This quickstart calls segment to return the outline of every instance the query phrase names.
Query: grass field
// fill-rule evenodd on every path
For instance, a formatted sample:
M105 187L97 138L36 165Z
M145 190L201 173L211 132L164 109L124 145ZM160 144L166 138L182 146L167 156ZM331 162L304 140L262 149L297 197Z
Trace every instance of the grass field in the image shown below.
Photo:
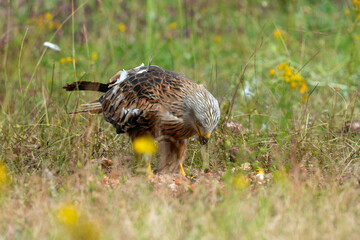
M235 0L163 1L39 1L8 0L0 2L0 105L0 239L358 239L360 235L360 152L360 100L359 96L360 56L360 1L314 1L310 0L242 1ZM189 178L169 174L157 175L151 180L136 172L137 167L130 140L124 135L116 136L115 130L100 116L83 114L70 115L79 105L99 97L98 93L80 92L70 94L61 89L64 84L79 80L107 82L119 70L132 68L148 61L151 55L153 65L180 72L204 86L219 100L222 113L220 122L207 146L201 146L196 138L191 140L184 166ZM47 41L59 45L61 52L42 46ZM257 175L259 167L264 173L264 181ZM156 158L153 163L156 170Z

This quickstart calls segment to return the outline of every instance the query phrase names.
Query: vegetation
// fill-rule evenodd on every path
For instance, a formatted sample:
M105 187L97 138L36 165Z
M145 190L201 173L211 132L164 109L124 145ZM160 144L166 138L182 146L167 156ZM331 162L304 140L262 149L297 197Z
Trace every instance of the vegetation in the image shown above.
M360 1L314 1L310 0L242 1L235 0L163 1L148 0L144 1L13 1L1 2L0 69L0 239L307 239L357 239L360 235L359 153L360 117L359 81L360 71ZM79 105L97 98L100 94L79 92L69 95L60 87L75 80L100 81L105 82L118 71L147 63L151 55L153 64L182 73L207 87L220 102L222 118L208 145L202 147L196 138L192 139L184 166L188 178L177 175L156 175L150 179L135 170L139 168L129 139L124 135L117 136L113 128L101 116L84 114L72 115ZM44 42L51 42L60 47L60 51L44 46ZM156 155L152 163L156 169Z

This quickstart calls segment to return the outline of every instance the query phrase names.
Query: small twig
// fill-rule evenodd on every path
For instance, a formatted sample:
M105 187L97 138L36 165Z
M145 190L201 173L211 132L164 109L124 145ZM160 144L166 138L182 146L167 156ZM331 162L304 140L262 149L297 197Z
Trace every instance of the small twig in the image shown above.
M300 173L300 169L297 160L296 156L297 144L297 140L299 135L300 134L296 133L296 129L294 121L294 119L292 119L294 131L295 135L292 137L290 145L290 156L289 156L292 168L292 171L294 179L295 186L298 193L299 193L299 188L300 182L299 177Z
M356 104L355 101L356 103L356 99L358 99L358 92L359 94L358 90L356 90L353 97L352 98L351 100L350 98L349 107L351 107L352 102L353 104L351 110L350 116L351 117L349 118L351 123L353 120L354 112ZM350 126L348 133L348 138L349 138L351 134L351 130L352 130ZM347 109L348 109L347 107L346 111L347 113Z
M18 61L18 75L20 88L21 94L21 98L22 102L21 113L23 109L25 104L24 99L24 93L22 85L21 70L21 61L23 50L23 48L28 31L28 29L27 27L23 37L21 45L20 50Z
M53 91L54 76L55 67L55 63L53 63L52 74L51 89L50 90L49 101L51 99Z
M316 57L320 52L320 50L319 50L304 64L296 73L302 72L301 71L302 69Z

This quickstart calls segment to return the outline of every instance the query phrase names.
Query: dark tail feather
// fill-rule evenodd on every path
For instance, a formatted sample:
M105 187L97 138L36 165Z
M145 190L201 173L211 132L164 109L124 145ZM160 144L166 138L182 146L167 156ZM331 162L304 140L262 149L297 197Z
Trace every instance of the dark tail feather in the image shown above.
M106 92L110 89L109 88L110 83L106 84L101 83L97 82L79 81L78 82L74 82L70 84L66 84L66 85L62 87L67 91L75 91L79 90L92 91Z

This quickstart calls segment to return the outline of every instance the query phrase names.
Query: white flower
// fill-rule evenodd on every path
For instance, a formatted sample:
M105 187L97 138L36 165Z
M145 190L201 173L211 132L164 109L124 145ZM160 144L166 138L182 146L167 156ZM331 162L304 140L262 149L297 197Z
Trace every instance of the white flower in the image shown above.
M44 46L54 50L56 51L60 51L61 50L59 46L55 44L48 42L44 42L43 44Z
M245 82L245 87L243 93L244 95L250 99L255 95L252 91L253 91L253 90L249 83L247 82Z

